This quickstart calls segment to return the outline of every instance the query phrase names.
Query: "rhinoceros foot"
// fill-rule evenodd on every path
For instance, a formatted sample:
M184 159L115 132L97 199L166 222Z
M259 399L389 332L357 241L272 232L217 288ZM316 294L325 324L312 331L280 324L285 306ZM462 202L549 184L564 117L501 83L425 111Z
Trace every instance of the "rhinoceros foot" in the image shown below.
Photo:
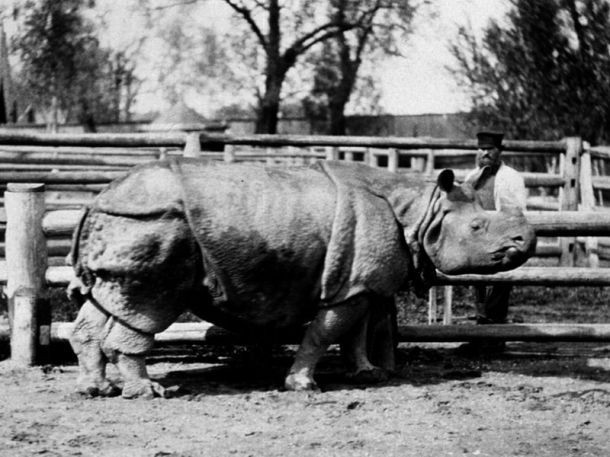
M158 383L149 379L141 379L137 380L132 380L125 382L122 392L122 397L126 399L137 399L135 398L150 399L157 397L166 398L166 389Z
M370 369L360 370L347 374L347 379L351 382L357 384L374 384L387 381L389 378L389 372L382 368L374 367Z
M303 375L299 373L292 373L287 376L285 380L285 387L287 390L298 391L318 391L320 390L317 384L311 377Z
M121 389L111 382L105 379L100 380L80 379L77 382L76 392L88 397L112 397L117 396L121 393Z

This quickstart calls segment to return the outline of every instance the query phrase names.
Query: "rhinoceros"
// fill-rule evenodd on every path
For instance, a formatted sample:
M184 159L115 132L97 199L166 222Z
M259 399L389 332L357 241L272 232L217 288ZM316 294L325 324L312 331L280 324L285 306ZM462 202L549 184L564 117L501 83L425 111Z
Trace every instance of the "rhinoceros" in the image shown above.
M436 269L448 274L497 272L517 267L532 254L536 238L520 211L485 212L474 198L476 184L457 185L452 170L441 171L436 183L359 164L325 160L301 167L276 167L257 164L226 164L194 159L174 158L136 167L124 177L110 184L84 213L74 235L70 258L76 274L68 293L81 304L70 341L80 363L76 390L91 395L113 395L119 391L105 376L106 362L116 363L123 382L123 397L163 395L163 388L147 376L144 355L152 348L155 334L167 328L187 308L204 319L225 328L260 338L306 329L284 384L288 390L316 389L313 373L318 361L330 344L341 342L356 375L372 381L383 379L393 367L394 293L409 286L419 292L429 289ZM373 365L368 354L377 354Z

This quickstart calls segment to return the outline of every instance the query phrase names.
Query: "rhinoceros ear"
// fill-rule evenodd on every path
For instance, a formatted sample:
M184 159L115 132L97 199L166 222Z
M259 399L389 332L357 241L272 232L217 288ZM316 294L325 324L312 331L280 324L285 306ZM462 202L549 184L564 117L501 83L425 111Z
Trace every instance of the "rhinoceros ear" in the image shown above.
M437 179L437 183L440 188L444 191L448 193L453 189L454 185L454 178L455 180L454 172L450 169L444 169L439 175Z

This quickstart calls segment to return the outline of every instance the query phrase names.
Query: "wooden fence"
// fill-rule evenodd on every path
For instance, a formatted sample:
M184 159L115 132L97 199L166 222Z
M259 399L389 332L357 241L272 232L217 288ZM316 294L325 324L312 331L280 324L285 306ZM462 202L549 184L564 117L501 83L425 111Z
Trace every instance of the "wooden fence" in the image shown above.
M47 344L54 339L66 339L71 323L50 323L38 309L45 287L66 285L72 275L72 268L58 265L57 257L65 255L69 248L68 238L77 222L78 210L58 209L60 198L50 199L48 194L73 191L94 193L111 180L124 174L128 166L172 154L199 155L228 162L248 160L303 162L321 158L355 160L401 172L436 173L435 162L469 156L473 162L477 142L419 138L344 137L201 134L46 135L0 134L0 164L14 169L0 171L0 186L5 187L6 243L0 249L5 251L6 263L0 262L0 283L4 283L12 308L13 358L25 364L33 363L38 343ZM495 282L542 285L610 285L610 268L574 268L577 236L585 237L589 254L594 254L591 244L596 236L610 236L610 213L594 211L595 201L583 198L579 208L579 197L606 185L606 180L593 177L587 165L597 150L585 147L577 137L555 142L506 141L507 156L539 154L557 157L557 173L522 173L529 188L543 187L558 190L559 198L556 204L546 205L562 211L528 212L527 216L539 236L561 237L562 243L556 247L542 247L538 255L559 255L561 268L522 267L513 271L491 276L469 275L454 277L439 275L438 285L487 284ZM610 324L530 324L477 326L436 325L408 326L400 328L401 339L407 341L463 341L484 338L531 340L610 340ZM208 324L175 324L157 338L163 341L234 341L234 336ZM56 210L47 212L45 204ZM9 335L0 331L0 339Z

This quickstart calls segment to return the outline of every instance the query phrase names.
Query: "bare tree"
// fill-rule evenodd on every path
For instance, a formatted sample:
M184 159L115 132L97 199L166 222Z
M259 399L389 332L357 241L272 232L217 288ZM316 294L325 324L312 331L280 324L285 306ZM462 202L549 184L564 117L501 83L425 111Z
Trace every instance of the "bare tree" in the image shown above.
M337 23L349 23L353 27L341 31L321 46L320 51L313 56L316 60L314 83L311 94L318 104L317 111L328 120L328 133L336 135L345 134L345 109L355 89L364 59L375 60L387 55L400 55L399 43L403 43L412 31L411 26L415 13L424 2L416 0L331 0L329 13Z

